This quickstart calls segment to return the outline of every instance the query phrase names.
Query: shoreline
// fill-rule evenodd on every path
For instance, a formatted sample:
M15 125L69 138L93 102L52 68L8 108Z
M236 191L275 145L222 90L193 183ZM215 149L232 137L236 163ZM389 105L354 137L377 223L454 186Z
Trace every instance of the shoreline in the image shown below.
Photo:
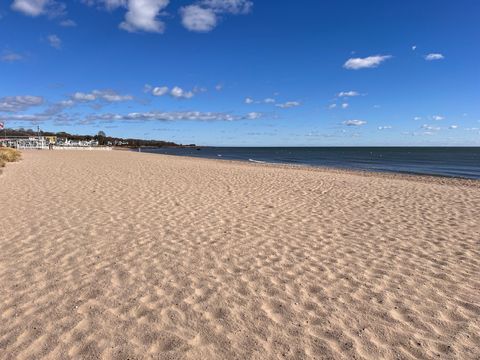
M275 163L271 162L260 162L245 160L200 157L184 155L165 154L150 152L139 152L132 149L128 152L174 157L187 158L193 160L202 160L226 162L230 162L236 164L247 164L255 166L262 166L276 168L299 170L305 170L326 173L339 173L363 176L368 177L376 177L390 179L402 179L427 183L432 182L448 185L476 187L480 188L480 179L474 179L462 177L438 175L428 175L416 173L412 173L388 171L375 171L350 168L346 168L323 166L319 166L304 164Z

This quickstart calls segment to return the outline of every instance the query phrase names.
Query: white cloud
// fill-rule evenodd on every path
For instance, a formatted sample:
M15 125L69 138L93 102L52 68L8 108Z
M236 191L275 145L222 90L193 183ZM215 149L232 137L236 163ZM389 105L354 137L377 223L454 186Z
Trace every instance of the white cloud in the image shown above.
M194 95L195 94L191 91L186 91L181 88L177 86L176 86L170 91L170 95L175 98L180 99L180 98L187 99L192 98Z
M337 104L333 103L334 104L330 104L328 108L331 109L333 109L337 107Z
M341 105L342 109L345 109L349 107L349 104L348 103L344 103Z
M250 104L254 103L254 100L252 98L248 97L247 98L246 97L244 101L245 103L246 104Z
M429 61L440 60L444 59L444 56L442 54L438 53L431 53L425 56L425 60Z
M64 27L75 27L77 26L76 22L70 19L66 19L68 20L62 20L59 24Z
M48 36L47 35L47 39L50 46L55 48L57 49L61 49L62 45L62 41L57 35L53 34Z
M418 121L422 119L423 118L419 116L415 116L413 119L416 121Z
M46 10L50 2L49 0L15 0L12 4L12 9L23 13L26 15L32 16L34 17L43 14Z
M440 115L436 115L432 116L432 119L436 121L440 121L445 119L445 117Z
M458 129L459 126L457 125L450 125L449 129Z
M223 85L222 84L218 84L215 86L215 90L219 91L223 90Z
M378 130L383 130L392 129L392 126L387 125L385 126L380 126L379 125Z
M353 97L361 95L358 92L354 91L343 91L337 94L338 97Z
M20 12L28 16L35 17L42 15L48 15L49 17L53 17L60 16L65 14L65 6L63 3L59 3L53 0L14 0L11 6L13 10Z
M168 6L170 0L128 0L127 7L128 5L128 10L125 16L125 21L120 24L120 28L130 32L143 31L150 32L163 33L165 29L165 25L163 21L159 20L158 17L162 11ZM120 4L124 5L124 3L119 1L113 1L116 6Z
M267 98L262 101L267 104L271 104L276 102L276 100L272 98Z
M246 115L246 118L252 120L260 118L262 115L261 113L255 112L251 112Z
M283 103L274 105L276 106L283 109L297 107L301 105L301 103L296 101L290 101Z
M410 48L414 51L418 48L416 47L418 46L414 45Z
M152 95L157 96L162 96L168 93L169 89L167 86L164 86L160 87L154 87L151 92L152 92Z
M182 23L184 27L191 31L200 32L208 32L212 30L217 24L217 17L215 13L212 9L206 9L201 7L197 5L191 5L182 8L180 12L182 17Z
M0 112L15 112L22 111L34 106L38 106L43 104L44 100L42 96L35 96L28 95L24 96L12 96L4 97L0 98Z
M362 120L358 120L354 119L355 120L347 120L343 122L344 125L351 126L361 126L367 124L367 122Z
M234 14L236 15L249 13L253 5L253 2L248 0L201 0L192 5L185 6L180 9L180 14L182 18L182 23L184 27L191 31L198 32L208 32L213 30L217 26L219 17L223 14Z
M350 70L355 70L367 68L373 68L377 67L382 63L393 56L389 55L374 55L376 56L371 56L364 58L351 58L346 61L343 67Z
M75 101L83 102L86 101L95 101L96 99L96 95L92 93L89 93L77 92L72 95L72 99Z

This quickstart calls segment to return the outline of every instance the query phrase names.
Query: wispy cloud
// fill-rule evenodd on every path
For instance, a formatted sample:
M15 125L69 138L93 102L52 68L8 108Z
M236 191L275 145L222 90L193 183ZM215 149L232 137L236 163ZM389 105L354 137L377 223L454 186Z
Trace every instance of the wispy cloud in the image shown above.
M0 98L0 112L17 112L26 110L32 107L42 105L44 102L44 98L40 96L35 96L28 95L24 96L12 96L4 97Z
M39 123L53 120L55 124L68 125L72 125L76 124L83 125L89 125L101 123L132 122L142 123L143 122L167 122L188 121L211 122L226 122L246 120L256 120L262 118L263 114L256 112L251 112L241 115L224 112L179 111L164 112L158 111L150 111L148 112L110 113L96 113L83 116L79 114L62 113L56 114L38 113L40 114L20 114L0 115L0 120L5 122L5 120L34 123Z
M421 127L422 129L430 131L437 131L441 130L441 128L437 126L427 125L429 124L423 124Z
M157 96L162 96L167 94L169 90L170 89L166 86L162 86L158 87L154 87L151 91L152 95Z
M337 94L338 97L352 97L361 96L359 95L361 94L356 91L343 91Z
M291 108L300 106L301 104L300 102L296 101L288 101L288 102L277 104L274 106L284 109Z
M344 125L349 126L361 126L367 124L367 122L363 120L360 120L355 119L351 120L347 120L343 122Z
M24 56L18 53L13 52L9 51L4 51L0 56L0 60L3 62L9 62L11 63L23 60L24 58Z
M50 116L39 114L16 114L12 115L4 116L6 115L0 115L0 120L3 121L11 121L28 122L33 124L37 123L44 122L50 119Z
M273 98L265 98L260 100L256 100L251 97L247 97L244 99L244 103L247 104L275 104L277 100Z
M343 67L350 70L357 70L367 68L375 68L385 61L391 58L391 55L374 55L376 56L371 56L364 58L351 58L346 61Z
M248 0L204 0L199 2L201 5L211 9L216 12L219 13L242 14L246 14L250 12L253 6L253 2Z
M27 16L36 17L42 15L46 15L52 18L55 17L61 16L65 14L66 7L64 3L59 2L52 0L14 0L11 6L13 10L20 12Z
M129 95L125 95L119 94L112 90L93 90L91 93L76 92L71 96L71 100L82 102L88 102L92 101L101 100L108 102L120 102L133 100L133 96Z
M47 36L47 40L50 46L57 49L61 49L62 45L62 41L61 40L57 35L53 34L50 34L52 35Z
M445 117L441 115L434 115L433 114L432 119L436 121L440 121L445 119Z
M68 19L60 21L60 26L67 27L75 27L77 26L76 22L70 19Z
M384 125L386 126L378 126L378 130L385 130L392 129L392 126L388 125Z
M149 112L133 112L125 114L111 113L89 115L85 117L84 122L89 122L100 121L104 122L123 121L135 121L139 122L150 121L163 121L167 122L174 121L225 121L248 120L253 120L258 119L263 115L260 113L251 112L244 115L237 115L225 112L206 112L194 111L166 112L153 111Z
M443 54L437 53L431 53L429 54L428 54L424 57L426 61L428 61L441 60L445 58Z

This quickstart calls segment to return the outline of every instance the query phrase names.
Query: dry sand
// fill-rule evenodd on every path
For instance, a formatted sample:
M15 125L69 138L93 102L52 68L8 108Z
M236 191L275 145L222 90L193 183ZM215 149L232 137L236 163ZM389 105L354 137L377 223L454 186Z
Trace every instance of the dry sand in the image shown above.
M398 176L374 176L334 171L319 171L125 152L43 152L24 152L22 162L8 165L0 177L0 359L138 359L148 358L171 359L479 359L480 353L480 189L479 183L428 179L420 181Z

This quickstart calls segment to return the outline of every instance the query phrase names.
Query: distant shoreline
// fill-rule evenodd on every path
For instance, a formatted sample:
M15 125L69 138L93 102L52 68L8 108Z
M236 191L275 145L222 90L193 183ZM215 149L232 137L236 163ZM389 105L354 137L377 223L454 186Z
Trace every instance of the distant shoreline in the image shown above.
M373 171L354 169L339 168L323 166L312 166L300 164L266 163L257 163L246 160L217 159L213 158L205 158L183 155L158 154L158 153L143 152L143 154L151 154L169 157L178 157L198 161L211 161L225 163L230 163L239 165L285 169L308 171L323 173L330 173L361 176L366 177L373 177L391 179L407 180L425 183L432 183L449 185L475 187L480 188L480 180L457 177L453 177L437 175L426 175L409 173Z
M409 178L418 181L436 181L451 182L469 184L476 186L480 183L480 178L474 178L451 175L435 174L436 173L429 174L411 171L389 170L362 169L353 167L343 166L315 165L303 163L296 164L285 162L256 161L251 159L232 159L221 156L216 157L202 156L194 156L187 154L169 154L153 151L142 148L142 152L151 153L158 155L176 156L197 159L231 161L237 163L250 164L260 166L281 167L279 168L307 169L315 171L331 171L345 173L358 174L366 176L378 176L390 178L395 177ZM215 149L219 150L222 148L214 147L198 147L201 151L207 149ZM133 152L137 152L137 150L132 149Z

